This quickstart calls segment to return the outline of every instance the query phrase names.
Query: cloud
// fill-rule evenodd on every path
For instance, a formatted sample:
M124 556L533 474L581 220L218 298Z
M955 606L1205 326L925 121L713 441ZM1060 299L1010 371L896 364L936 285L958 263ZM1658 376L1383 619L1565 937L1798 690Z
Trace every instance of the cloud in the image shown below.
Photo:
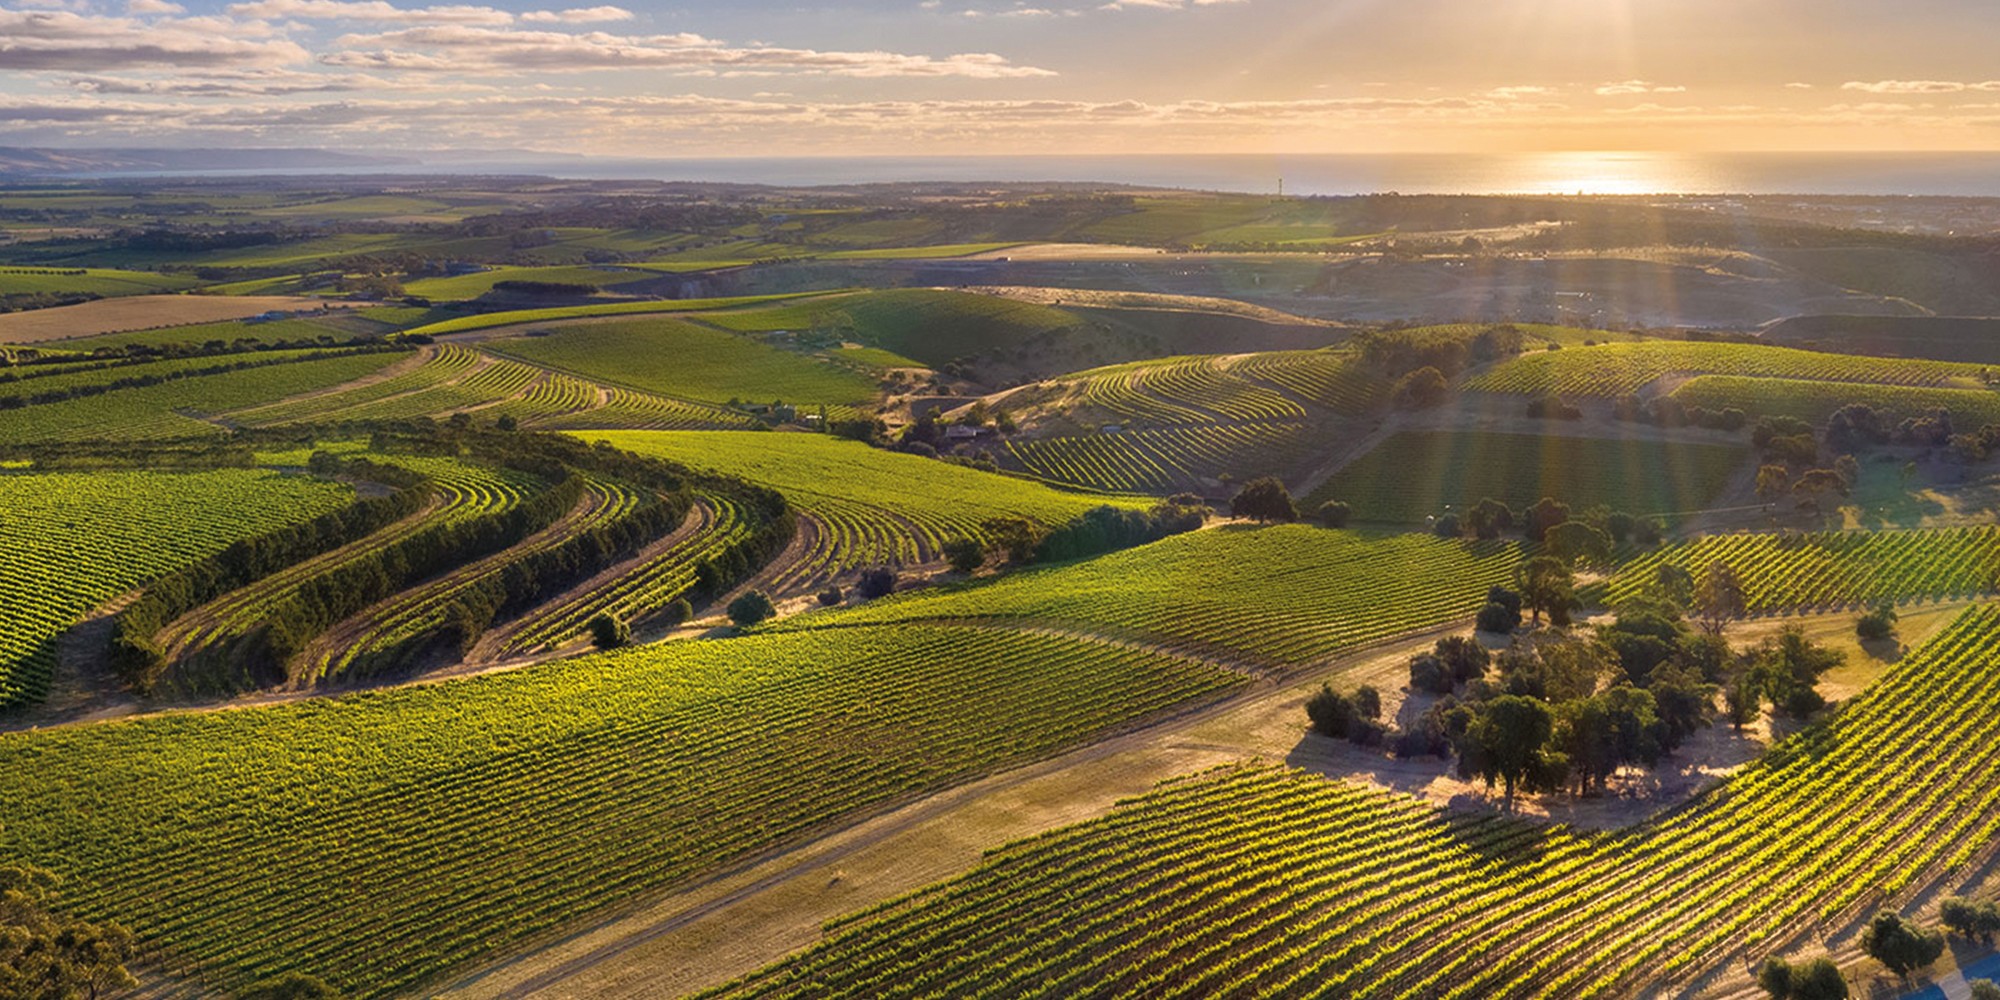
M1599 85L1595 90L1596 94L1602 96L1620 96L1646 94L1682 93L1686 91L1685 86L1674 86L1660 85L1644 80L1630 80Z
M1814 84L1802 82L1789 82L1784 85L1786 89L1805 90L1809 90L1814 89Z
M0 9L0 67L9 70L72 70L89 72L144 67L176 67L180 68L278 66L306 62L311 54L290 40L243 38L246 32L215 18L188 18L141 21L128 17L89 16L60 11L20 11Z
M1544 86L1519 85L1498 87L1486 92L1486 96L1503 100L1513 100L1525 98L1551 96L1559 93L1558 89ZM1379 84L1370 84L1371 87Z
M504 25L512 23L515 16L508 12L485 6L458 5L412 8L399 8L383 0L251 0L232 4L226 10L236 17L269 20L290 18L329 20L357 20L390 23L423 24Z
M335 74L272 70L268 71L216 72L166 79L153 78L141 79L99 75L80 75L63 81L80 92L98 95L160 96L186 98L246 98L309 94L373 92L420 89L429 90L441 89L429 80L419 84L363 74Z
M1884 80L1875 82L1852 81L1843 84L1841 89L1876 94L1932 94L1955 93L1970 91L2000 91L2000 81L1965 82L1926 80Z
M185 13L185 7L169 0L128 0L126 7L127 13L134 15L172 15Z
M965 53L939 57L878 51L852 52L728 45L693 34L625 36L600 32L570 33L443 25L410 28L375 34L349 34L337 41L346 50L322 56L322 63L349 68L441 72L484 73L515 71L562 72L626 69L649 69L742 76L787 73L813 73L850 77L964 77L990 79L1054 76L1050 70L1016 65L996 53Z
M539 23L597 23L630 20L635 16L631 10L616 6L605 5L586 8L574 8L558 11L532 11L520 15L520 21Z
M1204 7L1243 3L1249 0L1112 0L1101 5L1099 9L1113 11L1140 9L1159 10L1180 10L1192 7Z

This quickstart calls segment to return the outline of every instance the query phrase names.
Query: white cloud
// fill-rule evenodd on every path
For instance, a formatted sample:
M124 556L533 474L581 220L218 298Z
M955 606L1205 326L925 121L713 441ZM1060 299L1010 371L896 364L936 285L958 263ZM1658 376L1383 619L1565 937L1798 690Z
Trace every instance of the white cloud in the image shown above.
M598 23L631 20L635 16L632 11L618 6L604 5L585 8L574 8L557 11L532 11L520 15L520 21L539 23Z
M242 35L256 33L230 29L228 24L209 17L142 21L127 17L90 16L58 11L17 11L0 9L0 67L9 70L67 70L91 72L140 67L178 67L183 68L273 66L303 63L310 53L290 40L246 38Z
M169 0L128 0L126 7L127 13L134 15L172 15L185 13L185 7Z
M1786 89L1805 90L1809 90L1814 89L1814 84L1802 82L1789 82L1784 85Z
M1963 82L1927 80L1883 80L1873 82L1853 81L1842 84L1842 90L1879 94L1936 94L1972 91L2000 91L2000 81Z
M410 28L375 34L349 34L337 40L346 51L323 55L321 62L346 68L475 73L511 71L568 72L621 69L648 69L743 76L785 73L813 73L851 77L965 77L990 79L1054 76L1050 70L1014 64L997 53L963 53L940 57L879 51L852 52L729 45L689 33L649 36L623 36L603 32L569 33L442 25Z
M1608 83L1601 85L1595 89L1595 93L1601 96L1624 96L1628 95L1680 93L1687 91L1684 86L1659 85L1646 80L1629 80L1620 82Z
M243 18L268 19L292 18L330 20L354 20L414 24L501 25L511 24L514 18L511 13L486 6L452 5L412 8L399 8L383 0L251 0L232 4L227 9L230 14Z
M1486 92L1486 96L1504 100L1511 100L1534 97L1552 96L1559 93L1558 89L1544 86L1519 85L1498 87ZM1370 86L1379 86L1377 83Z

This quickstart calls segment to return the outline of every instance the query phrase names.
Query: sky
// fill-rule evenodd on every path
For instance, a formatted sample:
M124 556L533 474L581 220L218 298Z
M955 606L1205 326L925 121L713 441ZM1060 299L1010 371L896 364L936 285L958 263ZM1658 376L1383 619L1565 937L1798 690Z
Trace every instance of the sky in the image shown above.
M2000 4L1990 0L848 0L735 0L706 3L412 3L405 0L0 0L0 144L59 146L307 146L363 150L504 149L630 157L1188 153L1277 153L2000 149Z

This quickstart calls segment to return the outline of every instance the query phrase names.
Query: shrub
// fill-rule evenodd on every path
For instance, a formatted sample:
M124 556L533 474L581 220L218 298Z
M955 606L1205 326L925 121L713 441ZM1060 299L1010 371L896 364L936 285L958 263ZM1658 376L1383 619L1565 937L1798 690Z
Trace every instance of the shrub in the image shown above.
M1478 613L1474 627L1479 631L1501 634L1510 633L1520 626L1520 615L1518 611L1511 611L1505 606L1496 602L1488 602Z
M608 613L603 613L592 618L588 626L594 645L600 649L614 649L629 644L631 636L629 626L623 621Z
M879 567L862 571L855 590L865 599L872 599L886 596L894 591L897 584L897 575L891 568Z
M1319 734L1335 738L1346 738L1358 717L1355 707L1348 697L1333 690L1329 684L1323 684L1321 688L1306 701L1305 708L1313 730Z
M1318 520L1327 528L1335 529L1346 528L1351 518L1351 509L1347 503L1340 501L1329 501L1322 504L1317 511Z
M678 626L692 620L694 616L693 607L687 599L679 599L668 606L663 616L665 623L670 627Z
M953 570L960 573L969 574L977 570L985 562L985 553L982 546L976 540L969 538L959 538L946 543L943 547L943 554Z
M1298 513L1292 498L1280 480L1268 476L1256 479L1247 484L1231 501L1231 511L1234 516L1251 518L1263 523L1296 521Z
M1895 912L1886 910L1877 913L1860 937L1863 950L1898 976L1907 978L1910 973L1930 965L1943 953L1945 944L1942 935L1935 931L1927 930L1904 920Z
M831 585L817 594L818 603L824 606L832 606L840 604L844 598L844 593L838 585Z
M740 596L729 604L727 612L732 621L739 626L751 626L767 620L776 614L776 610L769 597L761 591L753 590Z
M1455 514L1446 514L1437 518L1433 523L1433 531L1439 538L1454 539L1461 537L1462 527L1459 517Z
M1956 935L1983 943L1991 942L1996 933L2000 933L2000 905L1990 901L1977 901L1960 897L1948 897L1941 902L1940 919L1947 930Z
M1859 638L1866 640L1880 640L1888 638L1894 634L1899 617L1892 603L1884 602L1857 620L1856 633Z
M1413 657L1409 662L1410 684L1413 690L1425 691L1437 694L1448 694L1455 688L1455 682L1449 669L1435 653L1422 653Z
M2000 1000L2000 985L1991 980L1985 979L1974 979L1967 982L1970 1000Z

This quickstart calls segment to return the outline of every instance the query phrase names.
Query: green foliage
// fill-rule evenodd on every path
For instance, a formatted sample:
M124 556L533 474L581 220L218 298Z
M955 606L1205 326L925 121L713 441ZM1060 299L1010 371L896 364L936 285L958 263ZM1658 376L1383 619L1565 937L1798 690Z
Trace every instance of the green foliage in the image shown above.
M417 992L442 973L615 902L681 883L883 802L1088 739L1116 725L1246 680L1198 662L1076 638L979 628L908 625L665 643L552 662L530 669L301 703L0 735L0 856L49 857L73 887L73 911L86 920L120 919L147 941L172 941L176 962L199 969L210 991L296 970L323 976L340 991L365 998ZM297 832L306 824L340 833L341 851ZM840 739L828 739L827 718L843 718ZM524 816L560 816L561 823L522 822Z
M340 994L320 978L301 972L294 971L257 982L235 994L235 1000L340 1000Z
M1860 941L1863 950L1899 977L1907 979L1911 973L1928 966L1941 956L1945 947L1943 936L1936 931L1923 928L1905 920L1893 911L1884 910L1877 913L1863 930Z
M736 598L728 604L727 612L732 621L740 627L754 626L776 615L776 609L767 595L759 590L752 590Z
M1603 344L1554 352L1524 354L1468 381L1466 388L1479 391L1549 395L1613 397L1633 392L1665 375L1725 375L1920 386L1939 386L1976 376L1978 366L1943 362L1851 356L1760 345L1680 341L1652 341L1640 343Z
M630 642L631 636L629 625L620 619L608 613L601 613L590 620L588 628L592 638L593 645L599 649L615 649L626 645Z
M1234 516L1253 519L1262 523L1291 522L1298 519L1298 511L1289 493L1281 481L1274 477L1262 477L1247 484L1231 501L1231 512Z
M674 397L717 403L740 399L761 403L779 401L804 406L858 404L875 398L875 383L848 370L755 340L684 320L666 318L553 326L547 335L488 343L490 351L594 380Z
M1660 564L1703 568L1718 563L1728 566L1739 582L1745 611L1756 612L1968 596L1989 592L2000 575L2000 530L1987 525L1940 530L1715 535L1672 544L1632 560L1610 581L1609 598L1616 604L1644 589Z
M1996 934L2000 934L2000 905L1990 900L1975 900L1964 897L1952 896L1940 901L1940 919L1945 928L1956 935L1983 943L1990 943Z
M331 387L372 373L398 360L398 353L360 353L318 360L307 360L191 377L0 412L0 439L16 444L105 439L153 439L219 435L225 432L217 425L185 414L192 413L217 414L268 404L286 398Z
M1942 408L1962 424L1971 426L2000 421L2000 395L1983 388L1946 388L1906 385L1885 385L1815 380L1726 376L1702 376L1687 381L1673 392L1671 398L1687 406L1700 406L1713 410L1734 407L1759 416L1786 416L1819 425L1844 407L1857 403L1865 404L1896 420L1918 418Z
M136 953L134 935L118 924L94 924L58 913L58 886L61 880L48 871L36 867L0 866L0 996L38 1000L66 1000L104 995L138 985L125 966Z
M985 561L985 548L977 539L961 538L947 542L942 549L942 553L953 571L964 574L969 574L977 570Z
M1346 502L1329 500L1320 504L1315 513L1320 523L1326 527L1334 529L1346 528L1351 518L1351 508Z
M1399 433L1342 469L1305 499L1308 507L1336 496L1352 504L1356 520L1416 524L1447 509L1466 511L1488 498L1518 510L1548 496L1580 509L1597 505L1641 513L1692 511L1706 506L1721 491L1744 457L1743 449L1714 445L1494 433L1413 431Z
M1893 603L1884 601L1857 620L1856 635L1863 640L1883 640L1893 635L1896 629L1898 614Z

